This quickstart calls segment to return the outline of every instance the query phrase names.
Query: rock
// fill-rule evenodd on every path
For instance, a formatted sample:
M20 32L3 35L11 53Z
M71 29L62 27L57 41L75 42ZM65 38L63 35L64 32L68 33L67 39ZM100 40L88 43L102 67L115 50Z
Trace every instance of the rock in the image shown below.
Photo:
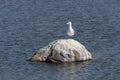
M92 59L91 53L80 43L79 42L72 39L61 39L54 41L50 43L46 46L37 51L32 57L27 59L29 61L44 61L59 62L65 62L80 61L84 61Z

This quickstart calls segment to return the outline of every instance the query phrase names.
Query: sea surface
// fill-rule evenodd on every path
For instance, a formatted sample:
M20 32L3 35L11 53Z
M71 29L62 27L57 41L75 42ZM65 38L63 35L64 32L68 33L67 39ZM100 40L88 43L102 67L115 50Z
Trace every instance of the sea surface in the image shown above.
M0 80L120 80L120 0L0 0ZM74 39L82 43L91 53L93 57L93 60L84 62L78 62L58 64L48 63L34 62L30 62L26 61L27 58L32 56L36 51L49 43L57 39L66 39L68 38L66 34L67 28L68 28L66 24L69 20L73 22L73 27L76 32Z

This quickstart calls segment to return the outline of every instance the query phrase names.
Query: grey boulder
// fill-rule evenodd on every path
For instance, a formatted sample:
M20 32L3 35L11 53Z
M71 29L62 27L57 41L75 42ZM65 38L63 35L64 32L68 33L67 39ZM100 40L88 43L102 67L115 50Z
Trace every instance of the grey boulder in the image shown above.
M46 46L37 51L32 57L27 59L28 61L32 61L45 62L43 61L48 62L46 61L55 62L67 62L78 61L82 61L91 60L92 58L92 56L90 52L79 42L75 40L71 39L61 39L54 41L50 43Z

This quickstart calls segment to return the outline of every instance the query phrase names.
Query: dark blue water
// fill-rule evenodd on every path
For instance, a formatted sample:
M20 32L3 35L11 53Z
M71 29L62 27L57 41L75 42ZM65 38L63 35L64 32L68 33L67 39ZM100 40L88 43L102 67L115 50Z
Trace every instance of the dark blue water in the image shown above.
M0 80L120 80L120 0L0 0ZM93 56L93 60L85 62L77 63L54 64L47 63L43 63L27 62L26 59L34 54L35 51L44 46L50 42L56 40L56 39L67 38L66 33L67 28L65 23L68 21L73 21L73 27L76 32L74 39L79 41L86 46L87 49L91 52Z

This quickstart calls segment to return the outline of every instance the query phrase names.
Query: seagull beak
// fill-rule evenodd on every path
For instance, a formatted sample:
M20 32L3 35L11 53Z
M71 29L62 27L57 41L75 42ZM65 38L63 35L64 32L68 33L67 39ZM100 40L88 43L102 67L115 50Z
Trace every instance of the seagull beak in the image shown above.
M68 25L70 23L67 22L66 24Z

